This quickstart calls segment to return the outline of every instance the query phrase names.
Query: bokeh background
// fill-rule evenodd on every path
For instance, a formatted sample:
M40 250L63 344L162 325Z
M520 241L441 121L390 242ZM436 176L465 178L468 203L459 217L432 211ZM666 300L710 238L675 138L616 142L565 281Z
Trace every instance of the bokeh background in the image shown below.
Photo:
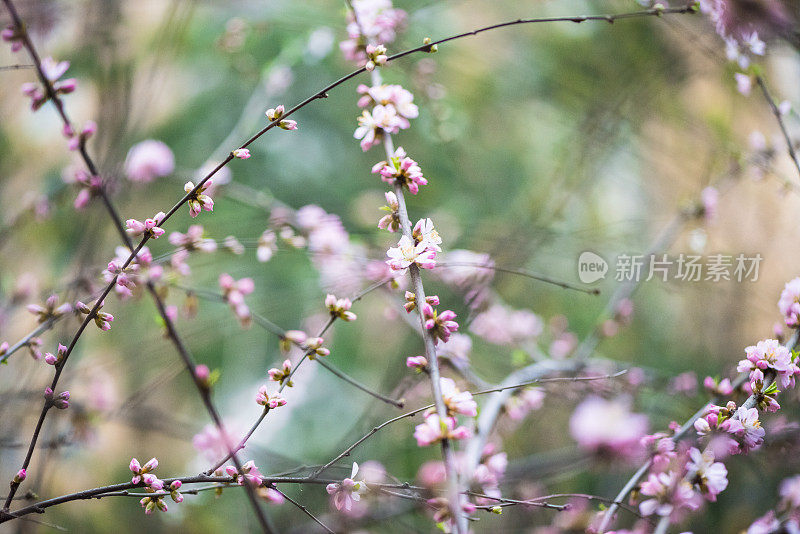
M445 44L436 55L412 55L383 69L384 78L413 92L421 116L395 138L420 163L431 184L409 200L412 219L432 216L448 250L465 249L489 254L500 268L530 271L578 285L577 256L588 249L611 261L619 254L644 254L678 214L697 204L703 187L717 185L721 193L716 216L684 219L664 252L672 254L762 254L757 282L644 282L634 296L633 322L597 346L596 355L644 370L645 383L634 391L624 380L600 386L548 387L543 407L502 432L510 463L504 494L581 492L613 497L637 465L596 459L578 449L566 426L574 406L593 389L609 396L633 391L634 410L649 416L653 431L684 420L707 400L705 392L673 382L679 374L731 376L745 346L772 335L780 290L799 273L797 177L769 108L756 90L748 99L737 92L723 44L704 17L685 15L617 22L519 26ZM18 3L41 53L68 60L80 87L64 99L74 120L96 119L100 128L90 144L123 217L145 218L180 199L183 184L265 124L264 110L281 102L291 106L352 69L337 47L345 37L345 5L326 1L24 1ZM215 240L234 234L247 247L244 254L195 255L186 287L216 290L220 271L256 281L249 307L287 329L317 329L323 320L326 286L307 251L282 246L268 263L257 262L254 247L275 207L317 205L338 216L363 255L356 264L380 259L394 237L375 229L385 187L368 169L382 157L378 147L364 154L352 136L358 114L356 84L368 82L363 75L296 113L298 132L272 131L250 147L253 158L231 163L232 181L215 195L215 211L191 221L184 208L168 225L168 231L183 231L195 221ZM43 498L128 479L128 459L158 457L162 476L199 472L208 466L191 441L209 422L148 297L105 303L117 319L108 334L91 329L81 340L62 381L75 400L68 412L51 413L25 486ZM23 305L43 301L52 291L72 299L87 295L119 242L99 202L78 213L71 206L77 189L61 177L76 160L66 149L53 108L31 113L18 87L35 78L31 70L0 71L0 339L14 343L36 325ZM310 363L286 393L290 404L268 417L244 452L267 474L325 462L366 431L397 413ZM257 327L243 331L225 304L201 299L197 316L177 323L197 360L222 371L213 397L231 428L246 428L261 412L252 395L282 358L276 337ZM399 317L396 295L381 289L354 305L359 321L336 325L327 337L330 362L377 390L406 400L409 408L427 403L427 385L404 367L405 357L422 352L419 336ZM510 308L534 311L546 330L532 345L497 345L473 335L472 371L490 383L531 362L565 327L580 341L593 332L618 284L610 272L595 297L510 273L496 272L489 289ZM189 532L250 531L255 525L245 497L235 490L188 497L165 514L146 517L134 499L74 502L33 518L78 532ZM764 424L781 423L760 452L728 462L731 484L715 503L685 525L695 532L738 532L774 503L778 481L798 470L795 393L781 396L782 411ZM396 1L409 17L391 52L497 21L519 18L633 11L642 7L629 1ZM18 467L40 408L40 391L51 378L44 365L20 351L0 371L0 479L9 480ZM415 419L389 427L355 452L353 460L379 460L395 478L413 482L422 463L439 457L437 448L419 449L411 436ZM124 180L123 163L130 146L145 139L160 139L174 151L177 167L173 175L142 186ZM789 45L775 40L761 64L775 99L800 102L798 53ZM558 520L556 511L508 508L501 517L482 515L476 532L533 532ZM373 532L428 532L434 529L428 515L411 507L395 512L388 521L376 515L340 528ZM332 513L323 486L282 488L332 525L345 520ZM430 274L425 285L466 322L471 313L461 292ZM313 532L307 518L288 504L267 509L280 532ZM78 323L71 318L43 337L45 351L70 338ZM1 532L48 532L52 527L21 520ZM184 307L186 293L172 287L167 301ZM164 238L150 245L156 257L173 249ZM0 65L25 61L2 46ZM786 118L791 133L798 130L794 112ZM347 464L333 478L350 473Z

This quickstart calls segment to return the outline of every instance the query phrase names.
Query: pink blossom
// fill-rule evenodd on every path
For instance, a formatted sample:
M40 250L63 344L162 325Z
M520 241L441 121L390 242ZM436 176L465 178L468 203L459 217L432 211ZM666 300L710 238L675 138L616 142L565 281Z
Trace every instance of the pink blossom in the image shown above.
M430 333L436 345L440 340L445 343L449 341L451 334L457 331L459 327L458 323L454 319L458 316L451 310L446 310L440 314L429 303L424 302L421 307L422 314L425 321L424 326Z
M100 311L104 304L104 301L100 303L97 311L94 316L94 321L97 327L104 331L107 331L111 329L111 324L114 320L114 316L106 312ZM91 312L92 307L89 306L78 300L75 307L81 313L87 315Z
M726 488L728 484L727 475L727 469L723 463L714 461L715 457L713 451L709 450L702 453L696 448L692 447L689 451L690 461L687 465L687 471L686 478L698 488L700 493L704 495L706 499L712 502L716 501L716 496Z
M243 159L247 159L251 157L250 151L248 149L244 148L240 148L232 151L231 154L234 158Z
M390 258L386 262L389 267L396 271L403 271L413 264L417 264L420 268L429 269L434 268L436 264L435 260L436 252L432 250L428 250L426 243L422 242L416 244L408 237L404 235L400 239L396 247L389 248L386 255Z
M443 399L449 416L454 416L457 414L473 417L477 417L477 403L474 401L471 393L467 391L460 391L453 380L448 378L440 378L440 386Z
M26 474L26 469L20 469L16 474L13 479L13 483L18 484L19 484L26 479L27 475Z
M268 395L267 386L264 385L260 387L256 396L256 401L259 405L273 409L286 405L286 400L276 393L277 394Z
M390 191L385 193L387 204L379 209L389 212L389 213L381 218L378 223L378 228L382 229L386 229L393 233L400 229L399 204L395 193Z
M737 368L739 372L750 372L750 384L763 379L763 371L770 369L777 373L777 380L782 388L795 387L795 376L800 374L800 368L794 363L791 352L778 341L774 339L760 341L754 346L750 346L745 348L747 358L740 361Z
M263 476L255 465L254 461L250 460L243 465L240 473L235 466L228 466L224 469L228 475L234 478L239 485L243 485L245 480L254 486L261 486L263 483Z
M354 0L352 4L354 13L348 13L348 21L347 30L349 39L340 43L340 48L347 60L363 63L367 58L364 44L389 43L395 39L397 29L405 23L406 13L402 10L393 8L391 0Z
M373 146L381 142L383 138L384 132L391 134L397 133L405 120L398 116L394 106L390 106L376 105L370 113L370 111L364 110L358 120L359 127L354 131L354 138L362 140L360 144L363 151L366 151Z
M737 436L740 440L740 451L745 454L760 447L763 443L763 439L765 435L765 430L760 425L758 409L754 408L747 409L740 407L734 415L733 421L737 421L739 425L732 425L732 429L731 433Z
M618 398L614 400L605 400L596 396L590 396L577 406L570 419L569 424L570 432L581 448L588 451L600 454L609 454L613 456L630 457L638 452L640 439L646 434L649 425L646 415L630 412L630 400L625 398Z
M385 64L388 58L386 54L387 50L384 45L376 45L368 44L365 49L368 60L365 65L366 70L370 71L374 70L376 66L381 66Z
M500 304L494 304L486 310L476 316L470 326L470 331L492 343L500 345L515 345L537 337L541 334L545 325L539 316L528 310L512 310Z
M513 420L520 421L526 417L529 412L537 410L541 407L546 396L545 392L541 388L529 387L521 390L519 394L513 396L506 402L505 409L508 416Z
M147 219L143 222L133 219L128 219L126 222L126 232L133 237L145 234L154 239L156 239L164 235L165 231L158 226L165 217L165 212L159 212L151 218Z
M27 311L37 316L37 322L41 324L51 319L57 318L71 312L74 308L68 303L58 304L58 296L54 294L46 299L44 306L36 304L31 304L26 307Z
M364 108L371 106L383 106L391 108L397 118L397 125L399 129L406 129L410 127L410 123L408 119L412 119L418 117L419 109L413 102L413 94L399 85L381 85L370 87L362 84L358 86L357 91L362 95L358 102L358 106Z
M737 91L744 96L749 96L751 92L753 83L752 78L748 75L741 73L736 72L734 76L737 86Z
M797 475L783 480L780 485L779 493L783 500L783 502L788 508L793 509L800 508L800 475Z
M278 120L281 121L277 124L279 128L286 130L297 130L297 122L293 120L280 120L284 116L285 110L284 105L280 105L275 108L271 108L266 111L266 115L271 122Z
M289 379L292 373L292 365L291 360L287 359L283 362L282 369L273 368L268 370L268 374L271 380L275 381L282 385L286 382L285 386L292 387L292 383Z
M16 52L22 49L24 43L23 38L23 34L13 25L9 25L0 32L0 37L3 41L11 43L11 51Z
M402 147L398 147L392 157L387 161L382 161L375 164L372 168L372 173L379 173L383 181L390 184L397 183L406 188L413 194L417 194L420 186L429 184L416 161L406 156L406 152Z
M174 171L175 165L173 153L165 143L155 140L145 140L131 147L125 161L125 172L128 179L134 182L147 183L157 178L170 175Z
M665 517L670 516L676 509L685 506L695 510L698 506L694 499L695 494L688 482L673 471L655 474L651 473L646 481L641 486L641 494L650 498L640 503L639 509L643 516L649 516L654 514Z
M262 263L269 261L277 249L277 237L274 231L268 229L263 232L258 241L256 253L257 260Z
M444 439L450 439L457 440L469 438L472 434L469 428L462 426L458 426L455 417L446 417L443 424L441 423L438 415L434 413L426 416L424 422L415 428L414 436L419 447L428 446Z
M794 327L800 325L800 276L786 283L779 300L778 305L780 312L784 317L787 326Z
M213 199L208 195L203 193L212 186L213 182L212 180L208 180L201 186L195 187L194 183L190 181L185 184L184 191L189 195L189 199L187 200L190 210L190 216L195 217L199 215L202 210L213 211Z
M210 424L204 427L202 431L194 435L192 441L194 447L199 452L210 462L214 462L224 457L237 447L239 440L234 436L243 435L243 431L229 429L225 424L221 431L216 425Z
M244 300L245 295L252 293L254 289L254 281L250 278L243 278L238 281L234 280L228 273L222 273L219 278L219 284L223 291L223 298L229 305L244 328L249 327L252 317L251 313Z
M731 395L733 392L733 388L730 379L725 378L718 382L714 378L707 376L703 383L705 387L711 394L725 397Z
M367 491L367 484L363 481L354 481L359 469L358 464L354 462L350 477L345 478L339 483L331 483L326 486L326 491L331 497L331 503L337 510L341 511L350 512L353 507L353 503L361 501L361 495Z
M747 530L746 534L771 534L779 531L781 524L781 522L776 518L774 510L771 510L763 516L754 521Z
M412 237L416 243L425 245L427 251L441 252L440 244L442 243L442 240L435 228L430 218L425 219L420 219L415 225L412 231Z
M72 151L78 150L97 132L97 124L93 121L87 121L84 125L79 135L75 136L71 126L72 125L64 125L64 133L66 137L70 138L68 145L68 149Z
M177 247L180 247L188 251L214 252L217 248L217 244L214 239L203 238L204 230L202 225L191 225L185 234L178 232L172 232L169 237L169 243Z
M150 485L143 477L158 467L158 461L155 457L152 458L142 466L136 458L132 458L129 465L129 469L134 475L131 481L134 484L138 484L143 481L148 485ZM154 478L147 478L152 482L154 482Z
M46 387L44 393L44 397L46 400L47 404L61 410L69 408L70 391L64 391L56 395L50 387Z
M325 300L325 304L332 317L337 317L347 322L354 321L357 317L355 313L349 311L352 305L352 302L346 298L337 299L333 294L328 294Z
M414 369L420 372L426 370L428 363L425 356L421 356L408 357L406 360L406 366L409 368Z

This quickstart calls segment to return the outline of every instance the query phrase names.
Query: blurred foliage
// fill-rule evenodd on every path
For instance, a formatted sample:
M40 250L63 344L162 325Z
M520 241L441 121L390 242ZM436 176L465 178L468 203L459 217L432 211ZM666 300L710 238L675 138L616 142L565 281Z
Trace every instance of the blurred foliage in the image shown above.
M395 138L422 166L431 184L409 202L413 220L427 214L436 221L446 249L464 248L491 254L499 267L530 270L575 283L578 253L590 249L607 258L643 252L677 212L709 184L731 175L744 177L724 195L715 225L688 222L670 252L690 252L689 232L706 234L705 252L760 253L765 257L758 283L644 283L637 294L634 324L598 347L600 355L643 368L655 379L637 395L636 408L650 415L653 430L687 418L706 398L668 394L668 379L684 371L726 376L743 354L743 347L770 335L781 284L797 274L797 194L776 195L781 180L797 180L786 160L757 183L742 168L749 131L777 132L763 101L737 96L721 42L700 16L588 24L555 24L514 27L442 45L438 54L410 56L383 69L386 79L413 91L421 116ZM282 102L291 106L351 70L337 49L344 32L345 5L320 0L224 3L151 0L144 2L30 0L27 13L44 17L34 38L43 54L70 60L80 88L65 101L78 122L94 117L101 127L91 146L106 177L118 179L129 146L148 137L165 141L176 153L177 173L143 188L118 180L115 198L123 217L145 218L174 204L196 169L234 147L218 145L240 123L233 145L264 126L263 110ZM128 478L127 459L158 456L164 476L201 470L190 440L209 421L159 326L153 304L146 298L128 303L108 302L117 319L110 334L86 333L62 384L79 392L88 379L113 387L120 409L91 418L87 437L79 435L61 413L47 421L45 441L66 432L74 443L61 449L36 451L29 485L43 498ZM119 243L99 204L77 217L71 205L74 191L62 184L61 171L70 162L52 109L30 114L17 87L34 76L30 71L0 71L0 210L10 217L42 193L53 197L51 216L41 221L26 215L1 239L0 286L7 297L23 272L38 277L40 297L62 290L79 273L95 278ZM314 203L340 216L354 240L383 251L393 239L374 230L384 187L369 171L380 151L362 152L352 137L358 115L355 88L362 75L296 113L298 132L273 131L251 146L252 159L230 163L235 182L294 208ZM282 413L272 414L245 450L265 474L324 461L395 412L309 364ZM269 368L282 362L275 337L255 327L243 332L225 305L202 300L198 317L178 323L197 360L223 372L214 397L226 419L245 427L260 413L251 397ZM419 337L383 310L393 302L377 292L353 306L360 321L333 327L330 362L380 391L406 394L412 408L428 400L404 368L404 357L421 352ZM256 262L251 245L244 256L218 254L192 259L191 286L216 290L218 273L253 277L257 290L247 299L253 309L288 329L303 328L304 318L324 311L317 274L304 251L282 250L266 265ZM147 519L133 499L107 499L52 508L41 519L78 532L214 532L254 528L245 498L233 490L216 499L207 493ZM509 18L635 11L635 2L396 1L409 14L408 27L390 51L417 46L425 36L440 37ZM694 532L736 532L771 505L778 481L797 469L797 461L769 444L762 452L729 462L731 485L718 501L686 524ZM580 340L591 332L616 284L610 272L596 298L499 271L491 288L512 307L532 309L546 320L563 314ZM541 412L534 413L504 443L513 467L575 449L564 423L582 394L552 389ZM0 436L7 444L27 441L39 403L24 397L46 380L40 364L19 353L0 373L0 391L15 393L0 404ZM387 428L355 452L354 460L379 459L399 480L413 480L422 461L438 458L437 448L418 449L411 437L413 419ZM612 497L636 467L580 461L553 474L525 476L553 493L578 491ZM213 212L197 219L216 240L232 234L252 244L268 224L267 210L220 194ZM494 382L531 359L475 338L472 360L476 374ZM501 518L482 516L477 532L526 532L551 522L552 511L507 509ZM797 98L797 56L777 44L770 79L787 98ZM374 532L428 532L432 523L419 512L363 527ZM13 341L32 329L29 315L9 309L0 325L0 339ZM307 532L306 518L289 505L268 509L280 531ZM320 515L329 508L322 486L281 488ZM428 288L465 319L469 314L460 296L431 278ZM0 451L0 479L10 479L23 450L4 446ZM71 337L72 321L45 337L45 349ZM169 224L169 230L185 231L190 221L184 208ZM790 420L797 415L793 393L781 401ZM18 532L50 530L33 522L19 522ZM150 244L155 256L172 249L165 239ZM2 65L18 60L2 49ZM169 303L182 304L180 292L172 291Z

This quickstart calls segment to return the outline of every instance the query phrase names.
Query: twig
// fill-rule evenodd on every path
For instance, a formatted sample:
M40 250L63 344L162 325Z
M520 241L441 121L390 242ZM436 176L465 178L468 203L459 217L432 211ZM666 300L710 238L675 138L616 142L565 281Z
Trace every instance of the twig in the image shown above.
M762 93L778 123L786 143L788 153L791 158L794 165L800 175L800 158L799 160L795 149L794 144L789 134L781 113L769 91L762 76L758 75L756 78L757 83Z
M315 522L319 525L329 533L332 534L336 534L332 530L323 523L309 511L307 507L299 503L281 491L276 488L272 488L279 493L287 500L298 508L302 511Z

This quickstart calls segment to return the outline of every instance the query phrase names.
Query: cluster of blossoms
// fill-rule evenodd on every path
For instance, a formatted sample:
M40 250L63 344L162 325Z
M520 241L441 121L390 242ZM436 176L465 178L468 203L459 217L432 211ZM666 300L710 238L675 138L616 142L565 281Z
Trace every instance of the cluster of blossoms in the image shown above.
M72 127L69 123L65 125L63 130L65 137L69 138L68 147L69 150L74 151L78 150L85 145L88 140L97 132L97 124L92 120L86 122L82 128L80 133L76 136Z
M343 298L337 299L335 295L331 294L328 294L325 300L325 304L332 317L336 317L348 322L356 320L356 314L350 311L352 304L351 299Z
M765 431L760 425L758 408L737 407L734 401L730 401L724 406L709 405L703 417L697 419L693 425L699 436L708 436L710 447L719 454L745 454L760 447L763 443Z
M791 533L800 531L800 476L793 476L782 481L779 487L779 494L781 499L776 510L771 510L751 524L746 534L768 534L780 532L787 532Z
M347 30L349 39L340 43L340 47L346 59L364 65L368 59L367 45L387 44L395 40L397 28L402 26L406 19L406 13L402 10L393 7L391 0L352 0L353 12L348 13L348 21Z
M417 162L407 156L405 151L402 147L398 147L390 159L378 162L372 168L372 173L378 173L383 181L390 184L399 184L407 189L413 194L417 194L420 186L428 185L428 181L424 176ZM397 211L397 200L396 196L390 198L387 193L387 201L392 211Z
M260 387L256 396L256 400L257 404L266 407L264 408L274 409L278 407L286 405L287 401L278 394L269 395L266 384Z
M116 276L115 290L116 294L123 299L132 296L135 286L142 282L161 280L163 273L163 267L153 262L153 257L148 247L144 246L138 251L136 256L126 268L122 268L131 253L126 247L116 247L116 256L108 264L106 270L102 272L105 283L110 283Z
M362 245L353 243L339 216L329 213L315 205L308 205L299 209L294 215L294 220L298 230L306 236L308 249L314 266L320 274L320 283L328 291L335 293L352 294L361 289L364 269L360 259L368 254ZM289 215L282 217L275 214L275 224L281 226L281 233L288 228L284 219L290 219Z
M159 227L160 224L165 217L165 212L159 212L151 218L146 219L143 222L135 219L128 219L126 222L126 232L131 236L135 237L143 235L147 235L149 238L156 239L164 235L165 231Z
M792 327L796 327L800 326L800 276L786 283L784 289L781 294L778 304L779 310L784 319L787 326Z
M237 281L227 273L222 273L219 278L219 284L223 292L223 297L233 311L243 328L249 327L252 317L250 310L245 302L244 297L254 291L254 281L250 278L243 278Z
M187 203L189 207L191 217L196 217L200 214L202 210L213 211L214 201L209 195L204 193L213 186L213 182L210 178L203 185L196 187L193 182L190 181L185 184L184 189L189 196Z
M435 268L436 262L436 254L441 251L440 245L442 240L434 228L430 218L419 220L413 230L411 239L405 235L401 237L396 247L389 248L387 252L389 259L385 262L392 270L403 272L414 263L420 268L429 269Z
M538 315L528 310L513 310L499 303L494 303L475 317L470 326L471 332L494 344L513 346L538 337L544 331L544 323Z
M44 358L45 363L55 366L63 361L67 351L67 347L59 343L57 350L55 355L49 352L45 353Z
M646 415L631 412L631 400L623 397L612 400L606 400L597 396L590 396L579 404L570 418L569 427L571 434L581 448L602 457L619 458L634 458L640 451L640 442L647 432L649 425Z
M383 141L384 134L394 134L411 126L409 120L418 117L418 107L413 102L413 96L410 92L398 85L380 85L371 87L361 84L357 90L362 95L358 102L359 107L365 108L372 105L372 110L364 109L358 120L359 127L354 131L354 138L359 139L362 150L366 151Z
M56 395L52 389L49 386L45 388L44 397L48 405L56 408L57 409L66 409L69 407L70 391L64 391Z
M378 223L378 229L385 229L393 233L399 230L401 225L399 214L399 203L397 197L394 192L386 192L385 196L387 204L379 209L388 212L388 214L383 216Z
M287 358L283 363L281 369L273 368L267 371L271 380L277 382L283 386L285 382L286 387L290 387L294 386L290 378L292 374L292 362Z
M58 304L59 299L57 295L53 294L46 299L44 306L36 304L31 304L27 306L27 311L38 317L36 321L40 324L52 319L56 319L64 315L73 311L73 307L68 303Z
M271 122L279 121L277 124L279 128L286 130L297 130L297 122L289 119L282 119L285 113L285 109L283 105L280 105L275 108L268 109L265 114Z
M100 196L103 183L102 178L98 176L94 176L89 174L83 170L76 170L73 172L65 172L63 177L65 182L75 184L81 186L73 203L73 207L79 211L85 209L93 198Z
M693 447L687 447L683 442L677 452L671 438L654 435L647 438L656 439L656 454L652 468L646 481L641 484L639 494L643 497L638 507L643 516L657 515L663 517L669 517L671 521L678 521L688 512L699 509L704 501L715 502L718 494L728 487L727 469L723 463L715 461L715 453L710 447L703 451ZM668 441L672 446L664 446Z
M460 391L453 380L448 378L440 378L440 384L442 396L446 410L446 418L442 421L434 408L426 411L424 415L425 419L423 423L416 426L414 436L419 447L427 446L445 439L452 439L457 440L469 438L473 434L467 426L458 426L456 415L471 417L477 416L477 404L470 393L466 391Z
M331 483L326 486L326 491L331 497L331 501L334 507L340 511L351 512L355 503L361 501L361 495L368 490L367 484L363 480L357 481L355 479L359 470L358 464L354 462L350 476L337 483Z
M755 346L750 346L745 348L746 358L740 361L737 368L738 372L749 372L750 384L754 391L760 391L764 378L764 372L769 371L776 373L776 379L782 388L795 387L795 376L800 375L800 369L794 362L794 358L790 350L774 339L759 341Z
M263 483L263 475L260 473L253 460L251 460L242 465L242 469L240 473L235 466L225 466L225 472L235 480L237 484L242 485L247 482L254 486L261 486Z
M191 253L196 251L210 253L217 250L217 243L213 239L203 238L204 230L202 225L190 225L186 233L172 232L169 236L169 243L178 248L172 255L170 259L170 264L174 271L183 276L188 276L191 272L189 266L185 263Z
M175 168L175 159L172 150L163 142L156 140L148 139L134 145L129 150L124 165L126 177L132 182L149 183L157 178L171 175Z
M421 306L421 312L425 321L424 325L434 339L434 343L437 344L441 341L445 343L449 341L452 334L458 330L459 326L455 320L456 314L451 310L446 310L441 313L427 302L424 302Z
M101 308L105 305L103 300L99 305L98 309L93 318L94 321L97 327L104 331L107 331L111 329L111 324L114 320L114 316L109 313L101 311ZM76 304L76 309L81 313L86 315L90 314L92 310L92 306L89 306L79 300Z
M66 72L71 64L67 61L56 62L52 57L46 57L41 60L41 68L42 72L52 87L56 95L69 94L75 90L77 86L77 82L74 78L58 81ZM51 97L42 90L37 83L29 82L22 85L22 92L31 99L31 109L35 111L41 108Z

